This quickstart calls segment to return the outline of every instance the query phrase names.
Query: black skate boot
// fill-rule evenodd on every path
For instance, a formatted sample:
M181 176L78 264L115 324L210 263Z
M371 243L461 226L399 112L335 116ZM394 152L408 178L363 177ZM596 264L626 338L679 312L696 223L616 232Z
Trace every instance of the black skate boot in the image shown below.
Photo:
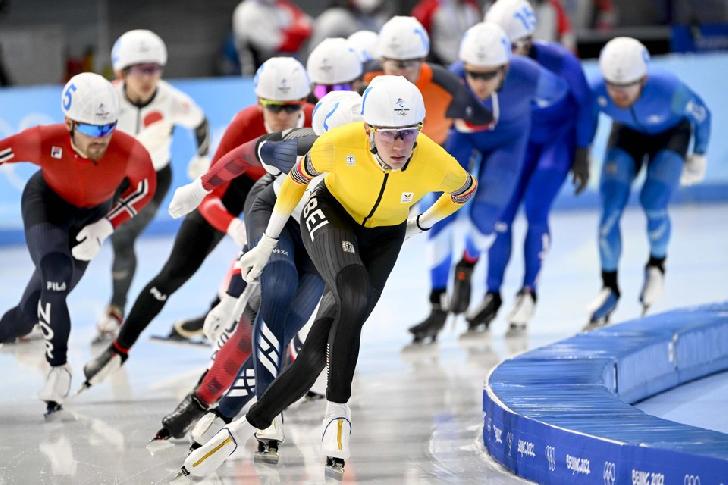
M207 413L208 409L193 393L189 393L177 406L173 411L162 419L162 427L157 433L152 441L161 440L166 440L170 438L174 438L179 439L184 437L189 428L193 425L203 416Z
M482 326L484 331L488 330L490 324L495 318L502 304L502 299L500 293L492 292L487 292L479 305L473 309L473 311L468 313L466 319L468 326L467 332L477 332Z
M425 320L409 328L409 332L413 335L413 343L418 344L423 343L425 339L431 339L432 344L435 342L440 331L444 326L447 320L448 313L441 303L433 303L431 307L431 312Z
M83 369L85 380L79 393L86 389L103 381L106 377L119 369L128 358L128 354L116 346L116 342L112 342L102 353L87 363Z
M452 294L448 309L450 313L458 314L466 312L470 304L471 292L471 279L475 264L461 259L454 268L454 281Z

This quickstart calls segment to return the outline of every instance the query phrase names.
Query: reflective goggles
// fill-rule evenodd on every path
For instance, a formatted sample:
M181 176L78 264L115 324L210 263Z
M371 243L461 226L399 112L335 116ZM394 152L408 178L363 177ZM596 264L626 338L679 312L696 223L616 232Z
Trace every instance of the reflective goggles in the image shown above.
M342 83L338 84L318 84L314 86L313 92L314 96L318 99L320 99L330 92L335 91L353 91L353 87L352 83Z
M496 78L501 71L501 68L490 71L478 71L466 70L465 72L466 76L472 78L470 79L477 80L488 81Z
M128 73L135 75L156 75L161 73L163 66L155 63L143 63L131 65L128 69Z
M300 111L302 109L304 102L302 101L283 101L269 100L261 98L260 97L259 104L272 113L276 113L284 112L290 114Z
M420 132L422 127L421 123L412 127L400 128L387 128L371 127L374 132L379 134L380 138L388 142L393 142L400 139L407 143L411 143L416 139Z
M103 125L99 125L75 122L74 126L77 131L87 136L95 138L101 138L106 136L110 134L115 128L117 124L116 122L111 123Z
M416 67L425 60L421 58L407 59L400 59L382 58L382 61L394 64L397 69L408 69Z

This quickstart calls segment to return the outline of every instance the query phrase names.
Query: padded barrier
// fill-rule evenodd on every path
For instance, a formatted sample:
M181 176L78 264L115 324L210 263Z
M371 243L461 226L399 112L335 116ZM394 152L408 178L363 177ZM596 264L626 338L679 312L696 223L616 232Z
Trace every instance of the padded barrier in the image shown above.
M677 310L627 322L570 338L506 360L492 370L485 382L483 440L487 450L495 459L517 475L540 483L639 484L728 485L728 435L661 419L644 413L630 404L697 378L728 369L728 302ZM725 414L728 408L714 410Z

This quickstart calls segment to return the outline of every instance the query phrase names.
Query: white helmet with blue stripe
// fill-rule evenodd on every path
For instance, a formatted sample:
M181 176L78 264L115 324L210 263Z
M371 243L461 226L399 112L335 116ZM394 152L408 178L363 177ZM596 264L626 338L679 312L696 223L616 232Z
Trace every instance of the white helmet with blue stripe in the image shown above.
M118 38L114 44L111 51L112 67L116 72L134 64L149 63L153 63L165 66L167 59L167 53L165 44L159 36L151 31L142 29L128 31Z
M370 126L379 127L408 127L415 126L423 122L426 111L422 95L418 87L402 76L379 75L369 84L362 97L362 113L364 121Z
M117 121L120 108L120 101L117 92L109 81L97 74L89 72L84 72L74 76L67 82L62 91L61 98L61 106L65 117L80 123L99 125L106 125Z
M382 27L379 33L377 48L377 54L380 58L395 59L400 60L426 58L429 52L429 37L423 26L416 18L408 16L394 16L387 22Z
M509 63L511 51L511 44L506 34L500 26L492 22L482 22L468 29L465 34L461 42L459 56L460 60L467 64L480 67L492 67L504 65Z
M300 62L291 57L272 57L264 62L258 69L254 78L254 90L257 97L270 100L283 101L301 100L310 94L311 84L305 68Z
M636 39L628 37L616 37L608 42L603 48L600 54L599 61L599 66L604 78L611 83L620 84L629 84L638 81L647 74L649 58L649 53L645 46Z
M353 91L332 91L319 100L315 107L313 112L312 127L316 134L320 135L333 128L346 124L362 120L361 109L362 98L359 94Z
M530 4L527 0L498 0L487 10L484 20L487 22L493 22L499 25L505 32L511 42L527 37L532 36L536 28L536 16L534 11Z

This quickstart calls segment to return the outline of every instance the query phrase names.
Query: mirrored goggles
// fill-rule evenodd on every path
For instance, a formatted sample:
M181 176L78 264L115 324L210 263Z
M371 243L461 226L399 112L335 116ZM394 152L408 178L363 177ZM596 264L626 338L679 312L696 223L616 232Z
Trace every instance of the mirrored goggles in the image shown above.
M501 71L500 67L499 69L494 70L490 71L479 71L465 70L466 76L467 76L474 80L488 81L496 78Z
M335 91L353 91L353 87L352 83L342 83L338 84L333 84L329 85L325 84L316 84L313 90L314 96L318 99L320 99L330 92Z
M387 128L371 127L384 141L393 142L400 139L407 143L411 143L416 139L420 132L423 124L420 124L412 127L402 128Z
M75 129L79 132L87 136L95 138L101 138L106 136L110 134L115 128L117 124L116 122L111 123L103 125L97 125L93 124L81 123L75 122Z
M262 106L269 111L273 113L277 113L284 112L290 114L300 111L302 109L304 102L302 101L281 101L269 100L261 98L259 101Z

